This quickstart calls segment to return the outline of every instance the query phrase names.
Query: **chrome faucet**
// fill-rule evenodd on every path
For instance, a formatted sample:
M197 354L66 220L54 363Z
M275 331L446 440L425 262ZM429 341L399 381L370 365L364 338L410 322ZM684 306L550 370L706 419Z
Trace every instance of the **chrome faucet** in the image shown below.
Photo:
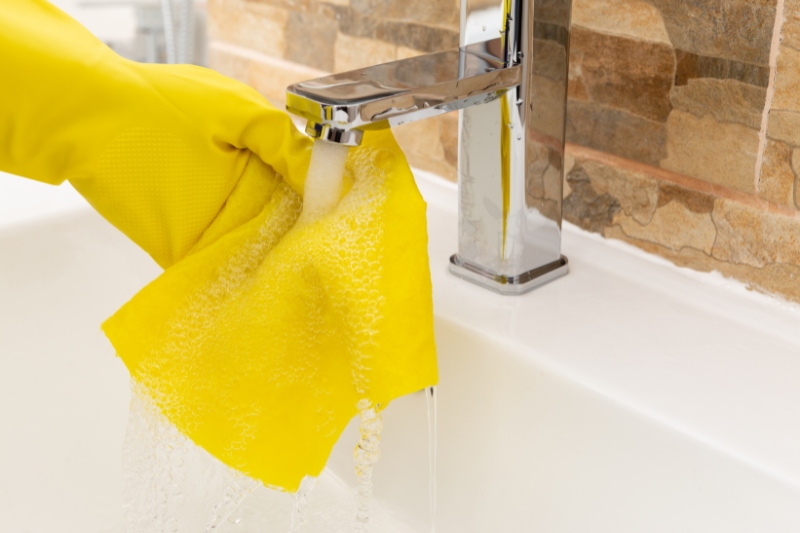
M364 129L395 126L452 111L459 111L458 183L459 189L459 249L450 259L451 273L503 294L521 294L568 273L567 259L561 255L561 210L563 181L571 0L462 0L460 49L423 55L295 84L287 88L287 110L309 120L305 131L314 138L354 146L360 143Z

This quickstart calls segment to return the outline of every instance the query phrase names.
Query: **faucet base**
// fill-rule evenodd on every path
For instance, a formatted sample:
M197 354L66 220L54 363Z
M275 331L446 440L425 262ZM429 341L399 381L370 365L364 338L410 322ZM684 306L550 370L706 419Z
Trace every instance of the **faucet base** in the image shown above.
M463 259L457 253L450 258L449 271L456 276L504 295L518 295L526 293L549 282L568 274L568 259L562 255L560 259L551 263L516 276L508 276L496 274L480 266Z

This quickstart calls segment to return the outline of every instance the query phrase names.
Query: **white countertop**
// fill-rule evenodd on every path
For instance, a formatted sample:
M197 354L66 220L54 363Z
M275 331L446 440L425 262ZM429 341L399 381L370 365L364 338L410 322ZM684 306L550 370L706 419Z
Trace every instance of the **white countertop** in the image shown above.
M89 208L87 202L67 183L57 187L0 172L0 228L6 227Z

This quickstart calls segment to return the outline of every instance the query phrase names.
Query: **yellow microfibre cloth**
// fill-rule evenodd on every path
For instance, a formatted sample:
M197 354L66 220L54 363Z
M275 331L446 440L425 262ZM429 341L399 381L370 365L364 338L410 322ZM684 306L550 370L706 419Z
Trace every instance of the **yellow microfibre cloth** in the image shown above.
M311 222L296 224L303 201L257 158L252 158L244 175L216 223L222 225L257 194L265 206L257 217L196 251L167 270L102 326L133 376L146 387L170 421L215 457L268 485L295 491L304 476L319 476L338 437L355 414L360 398L382 408L395 398L437 383L437 376L424 204L401 152L388 132L368 132L361 147L353 149L347 161L347 182L353 184L333 211Z
M8 83L0 84L0 96L8 105L0 105L0 169L56 185L68 179L97 210L167 269L102 326L132 375L176 427L221 461L271 486L295 492L304 476L319 475L337 438L364 399L380 410L397 397L437 383L437 376L424 204L404 157L389 131L369 132L347 158L344 190L330 210L300 220L311 142L295 130L286 114L273 108L254 90L206 69L182 65L141 65L120 58L46 0L4 0L0 5L0 57Z

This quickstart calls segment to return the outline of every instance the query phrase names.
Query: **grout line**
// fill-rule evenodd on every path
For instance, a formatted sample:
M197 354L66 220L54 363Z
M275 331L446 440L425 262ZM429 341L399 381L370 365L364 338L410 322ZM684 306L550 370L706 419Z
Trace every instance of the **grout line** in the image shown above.
M733 201L756 209L788 217L800 221L800 211L778 204L767 201L748 193L668 170L656 167L590 148L567 142L565 151L574 157L591 160L626 171L647 176L657 180L668 182L722 199Z
M768 140L767 137L769 117L775 92L775 86L777 74L777 60L780 50L780 45L782 38L782 29L785 18L784 13L784 4L785 0L777 0L776 7L776 13L770 51L769 64L770 71L769 80L762 118L761 126L759 134L759 144L754 175L754 188L755 194L758 194L760 189L760 179L762 171L764 154Z

